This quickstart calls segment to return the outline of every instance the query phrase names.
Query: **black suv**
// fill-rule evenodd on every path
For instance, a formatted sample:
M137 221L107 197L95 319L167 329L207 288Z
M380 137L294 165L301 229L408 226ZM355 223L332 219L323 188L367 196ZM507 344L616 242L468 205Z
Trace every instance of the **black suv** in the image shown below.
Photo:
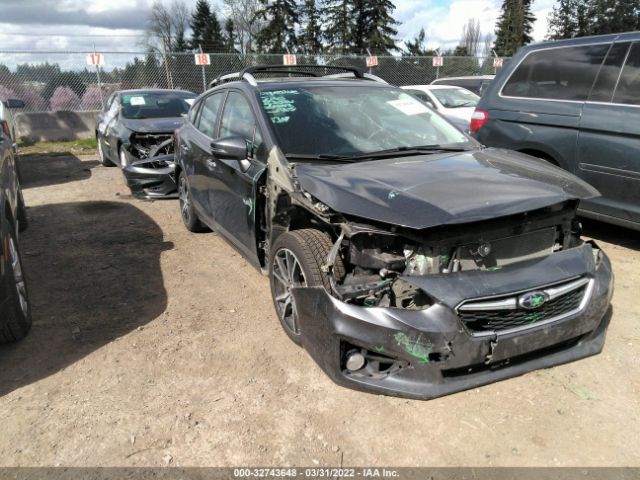
M18 233L26 228L27 220L24 202L20 186L17 162L13 153L13 144L7 122L1 120L0 139L0 344L21 339L28 333L31 325L31 316L30 307L18 241Z
M215 229L260 270L269 275L275 310L285 331L294 342L302 345L335 382L352 388L417 398L430 398L598 353L603 345L612 291L612 271L606 255L592 242L583 242L575 213L580 200L598 195L593 188L565 171L533 157L505 150L485 149L410 94L356 69L312 66L290 67L253 67L221 77L194 104L176 139L176 163L182 217L188 230Z

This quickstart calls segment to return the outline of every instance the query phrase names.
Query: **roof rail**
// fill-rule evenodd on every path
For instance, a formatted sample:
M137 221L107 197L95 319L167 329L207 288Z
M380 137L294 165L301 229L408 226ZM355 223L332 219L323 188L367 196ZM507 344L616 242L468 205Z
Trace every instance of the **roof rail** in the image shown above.
M209 84L210 88L226 82L238 80L244 80L253 86L257 86L257 82L254 74L265 73L272 73L311 77L325 77L340 78L352 75L359 79L372 80L383 83L387 83L379 77L363 72L360 68L349 66L321 65L310 64L304 64L295 66L275 65L259 65L247 67L238 72L225 73L219 76ZM324 70L324 73L311 71L308 69ZM336 73L330 73L327 71L339 71Z

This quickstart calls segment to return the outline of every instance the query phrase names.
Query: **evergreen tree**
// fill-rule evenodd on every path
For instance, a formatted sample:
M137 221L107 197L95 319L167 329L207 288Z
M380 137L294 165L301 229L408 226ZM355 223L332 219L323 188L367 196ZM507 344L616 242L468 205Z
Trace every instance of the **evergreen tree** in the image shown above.
M583 0L560 0L558 5L554 6L549 18L548 39L565 39L583 36L589 34L591 27L588 15L588 3Z
M394 37L398 31L393 27L399 23L392 17L391 13L395 9L395 5L389 0L355 0L353 13L355 24L352 51L359 54L367 54L367 49L373 54L383 54L387 55L392 51L397 49Z
M302 28L301 46L304 53L313 54L321 52L323 47L321 35L322 35L320 24L320 12L317 6L316 0L304 0L302 7L301 14L303 23Z
M191 39L189 43L190 47L194 50L199 50L200 46L206 52L219 52L225 50L225 44L223 40L220 24L215 11L211 7L208 0L198 0L194 11L191 16L190 24L192 31Z
M499 56L513 56L520 47L529 43L532 41L531 33L532 33L535 17L531 12L531 5L533 0L504 0L502 6L502 12L496 24L496 37L494 49Z
M224 34L224 41L227 51L233 53L237 53L236 46L236 42L235 27L232 17L228 17L225 23Z
M432 56L436 54L435 50L426 48L426 35L423 27L418 34L413 40L405 41L405 48L401 55L405 56Z
M549 24L548 39L559 39L579 37L587 35L594 35L614 33L619 33L640 29L640 0L559 0L558 5L554 7L549 17Z
M323 36L327 45L332 52L344 54L352 50L354 21L352 3L350 0L325 0L322 10L322 16L325 27L323 31Z
M263 28L258 32L257 39L258 49L265 53L283 53L288 49L293 53L298 45L298 41L296 33L296 26L299 22L299 18L297 6L295 0L259 0L263 8L256 13L256 16L266 22Z
M619 33L636 30L639 26L638 20L640 13L640 0L589 0L588 15L591 22L590 34L596 35L614 33Z

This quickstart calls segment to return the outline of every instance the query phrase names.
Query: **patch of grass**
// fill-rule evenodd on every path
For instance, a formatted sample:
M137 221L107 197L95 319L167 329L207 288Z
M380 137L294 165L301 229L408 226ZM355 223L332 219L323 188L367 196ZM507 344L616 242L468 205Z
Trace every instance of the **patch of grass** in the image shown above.
M95 138L90 138L88 139L80 139L68 141L47 141L30 144L18 143L18 150L20 154L61 153L84 154L97 154L97 144Z

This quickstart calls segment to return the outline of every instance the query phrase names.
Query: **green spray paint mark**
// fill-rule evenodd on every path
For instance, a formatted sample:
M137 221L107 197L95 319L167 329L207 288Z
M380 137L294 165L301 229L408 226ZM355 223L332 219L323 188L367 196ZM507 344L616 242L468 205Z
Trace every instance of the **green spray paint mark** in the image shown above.
M533 323L539 320L541 320L540 319L542 315L539 313L531 313L525 317L525 320L531 323Z
M243 199L243 204L248 207L249 207L248 215L251 216L253 212L253 202L252 198L247 198Z
M290 116L285 114L297 111L294 99L286 97L289 95L298 95L298 92L294 90L279 90L281 91L263 92L260 94L263 105L272 122L277 124L286 123L290 120Z
M385 352L384 351L384 346L382 345L378 345L380 346L375 346L374 349L379 353Z
M418 359L421 363L428 364L429 362L429 354L431 351L431 345L422 343L420 340L421 335L414 341L403 332L399 332L394 335L394 338L399 346L403 348L408 354Z

